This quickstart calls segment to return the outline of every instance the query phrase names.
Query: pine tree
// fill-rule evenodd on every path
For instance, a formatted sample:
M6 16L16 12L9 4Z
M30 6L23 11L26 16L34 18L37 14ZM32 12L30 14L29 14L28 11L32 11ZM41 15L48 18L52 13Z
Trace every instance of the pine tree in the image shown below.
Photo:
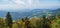
M43 28L50 28L50 20L46 18L45 14L43 17Z
M28 21L30 19L27 17L25 17L25 21Z
M22 22L24 22L25 21L22 17Z
M12 28L12 18L10 14L10 12L8 12L6 16L6 23L9 28Z
M26 28L33 28L30 26L30 22L28 17L26 17L25 20L25 24Z

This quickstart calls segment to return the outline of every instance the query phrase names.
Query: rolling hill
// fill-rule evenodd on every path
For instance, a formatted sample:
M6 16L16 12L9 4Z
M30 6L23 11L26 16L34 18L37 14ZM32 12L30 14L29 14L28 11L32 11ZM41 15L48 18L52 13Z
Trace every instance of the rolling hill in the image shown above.
M56 12L60 12L60 9L53 10L45 9L34 9L32 10L27 10L26 12L26 10L22 12L23 11L14 12L10 12L12 16L13 20L14 20L26 17L27 15L29 18L35 16L39 17L43 15L47 15L47 13L50 14L54 14L54 15L58 13ZM6 17L7 12L5 11L0 11L0 17Z

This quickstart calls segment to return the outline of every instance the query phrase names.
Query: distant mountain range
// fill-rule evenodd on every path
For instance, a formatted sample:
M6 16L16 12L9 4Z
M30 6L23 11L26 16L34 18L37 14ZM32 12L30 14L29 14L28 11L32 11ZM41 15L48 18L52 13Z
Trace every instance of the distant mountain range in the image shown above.
M56 12L60 12L60 8L58 9L53 10L45 9L39 9L27 10L26 12L26 10L22 12L23 11L14 12L10 12L11 15L14 21L15 20L21 18L28 16L29 17L37 16L38 17L42 15L47 15L47 13L50 14L54 14L54 15L58 13ZM0 11L0 17L6 17L7 12L5 11Z

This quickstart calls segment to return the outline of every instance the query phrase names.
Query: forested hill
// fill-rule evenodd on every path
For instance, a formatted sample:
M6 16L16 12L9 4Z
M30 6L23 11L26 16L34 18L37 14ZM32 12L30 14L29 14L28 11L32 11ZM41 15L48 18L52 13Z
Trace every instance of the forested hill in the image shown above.
M25 17L26 16L30 17L37 16L38 17L45 14L46 16L46 13L51 14L55 14L53 15L57 14L57 12L60 12L60 9L51 10L53 9L49 10L50 9L34 9L32 10L27 10L26 12L26 10L22 12L23 11L14 12L10 12L12 16L12 17L14 20ZM0 17L6 17L7 12L5 11L1 11L0 9ZM59 13L59 14L60 14L60 13Z

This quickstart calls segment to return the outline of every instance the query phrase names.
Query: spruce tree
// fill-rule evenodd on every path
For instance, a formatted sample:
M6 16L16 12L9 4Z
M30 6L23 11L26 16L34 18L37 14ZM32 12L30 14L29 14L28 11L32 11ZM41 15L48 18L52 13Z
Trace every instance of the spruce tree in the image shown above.
M25 20L25 24L26 28L33 28L30 26L30 22L28 17L26 17Z
M46 18L46 15L44 15L43 18L43 28L50 28L50 20Z
M6 23L9 28L12 28L12 18L10 14L10 12L8 12L6 16Z

